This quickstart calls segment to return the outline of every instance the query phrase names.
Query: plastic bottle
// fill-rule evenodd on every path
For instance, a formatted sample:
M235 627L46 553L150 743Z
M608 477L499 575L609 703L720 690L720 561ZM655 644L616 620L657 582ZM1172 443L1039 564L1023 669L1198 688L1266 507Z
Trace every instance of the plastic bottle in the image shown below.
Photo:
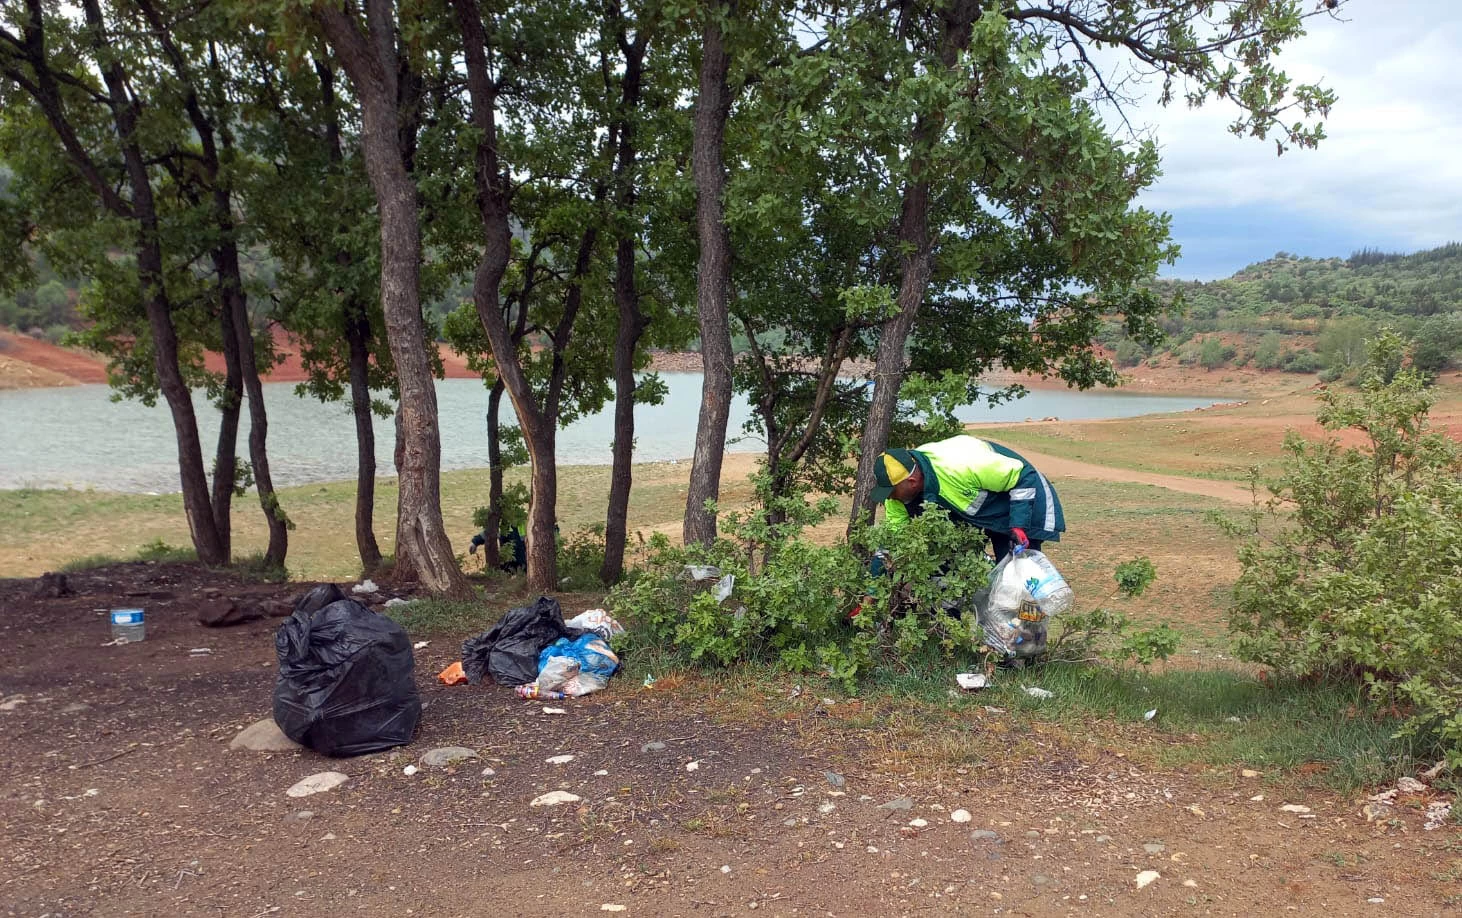
M110 613L111 628L114 641L127 642L139 642L145 640L145 628L144 613L143 609L113 609Z
M1018 550L1012 556L1011 563L1027 591L1047 616L1061 615L1069 611L1074 603L1074 592L1047 557L1038 550Z

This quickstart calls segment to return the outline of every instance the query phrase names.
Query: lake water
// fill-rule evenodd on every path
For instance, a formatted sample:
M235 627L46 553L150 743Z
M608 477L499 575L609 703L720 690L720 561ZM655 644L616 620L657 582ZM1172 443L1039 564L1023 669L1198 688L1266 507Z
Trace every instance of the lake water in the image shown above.
M144 493L178 490L175 437L166 405L149 408L137 402L112 403L106 385L0 391L0 488L83 488ZM325 404L295 396L293 383L267 383L264 387L269 416L269 453L276 487L355 478L354 421L346 403ZM1185 410L1212 403L1214 399L1034 390L1025 398L995 407L968 406L958 414L965 421L1013 421L1056 415L1064 420L1133 416ZM636 462L684 460L693 453L701 386L700 374L667 373L668 394L664 404L637 408ZM487 392L478 380L448 379L437 382L444 470L487 466L485 423ZM611 409L579 421L558 433L558 460L564 464L609 464L613 433ZM383 475L393 474L394 424L388 419L377 423L378 468ZM219 417L200 394L194 396L208 465ZM738 398L732 410L730 432L737 434L750 413L746 400ZM247 408L239 430L239 455L247 457ZM728 450L757 451L763 444L746 439L728 445ZM513 416L505 397L505 416Z

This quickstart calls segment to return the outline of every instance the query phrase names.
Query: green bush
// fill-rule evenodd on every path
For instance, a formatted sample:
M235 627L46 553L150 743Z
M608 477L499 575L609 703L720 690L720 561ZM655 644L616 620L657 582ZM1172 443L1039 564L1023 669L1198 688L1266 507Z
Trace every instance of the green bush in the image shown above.
M1327 430L1363 430L1365 446L1344 448L1336 439L1309 441L1292 432L1286 438L1282 472L1269 486L1274 498L1254 508L1246 525L1227 523L1231 531L1248 535L1238 554L1243 571L1235 585L1230 625L1240 657L1293 675L1364 680L1380 703L1402 703L1410 713L1404 730L1440 744L1453 764L1462 764L1462 510L1462 447L1428 427L1427 416L1433 401L1420 374L1407 367L1386 380L1404 345L1401 338L1386 331L1373 343L1358 394L1332 389L1322 394L1318 419Z
M1253 362L1258 369L1265 370L1278 369L1281 363L1281 352L1284 338L1277 332L1269 331L1262 336L1253 355Z
M572 591L585 591L602 587L599 577L603 564L606 550L603 524L598 524L589 529L576 532L559 542L557 563L560 589Z
M1283 372L1306 374L1317 373L1325 367L1325 360L1312 350L1294 350L1286 353L1281 364Z

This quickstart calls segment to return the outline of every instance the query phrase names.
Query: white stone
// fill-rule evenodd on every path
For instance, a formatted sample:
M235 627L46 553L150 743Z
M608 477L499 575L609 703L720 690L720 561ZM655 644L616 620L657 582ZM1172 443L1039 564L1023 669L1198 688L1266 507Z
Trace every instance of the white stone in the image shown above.
M238 733L228 745L231 750L241 749L262 752L289 752L301 750L303 747L286 736L271 717L266 717L255 722Z
M459 746L449 746L432 749L423 754L420 761L424 765L432 767L442 767L477 758L477 753L471 749Z
M968 823L972 821L972 814L968 811L964 809L956 809L951 815L951 820L956 823Z
M582 798L574 794L562 791L552 791L539 796L531 801L530 806L536 807L543 806L551 806L579 802Z
M1309 806L1294 804L1285 804L1279 808L1283 812L1298 814L1307 814L1311 812Z
M1146 870L1137 874L1135 880L1137 888L1141 889L1161 878L1160 872L1153 870Z
M575 756L571 754L563 754L550 757L544 761L548 764L557 765L566 764L574 760Z
M304 797L331 790L349 781L349 776L340 772L326 771L309 776L301 780L287 790L287 795L294 798Z

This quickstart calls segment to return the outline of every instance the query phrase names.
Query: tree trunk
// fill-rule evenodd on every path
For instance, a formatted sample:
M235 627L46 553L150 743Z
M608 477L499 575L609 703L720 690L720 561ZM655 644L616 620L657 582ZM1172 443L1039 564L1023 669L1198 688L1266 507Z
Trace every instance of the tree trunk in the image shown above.
M355 535L363 573L370 574L381 566L382 556L373 531L374 492L376 472L375 441L369 382L369 324L364 303L351 303L347 308L346 336L349 347L349 372L352 408L355 422L358 452L358 465L355 522Z
M233 498L237 468L237 435L243 400L242 364L239 344L234 331L232 311L235 305L230 299L221 296L219 303L219 319L221 344L225 365L224 389L219 405L220 425L215 447L211 501L212 513L226 557L231 558L231 502ZM222 277L222 268L216 251L214 257L215 271Z
M397 62L394 46L394 23L388 3L371 3L368 9L369 43L352 15L326 4L315 12L356 88L362 111L362 145L367 171L377 199L381 223L381 293L387 339L398 374L401 398L399 414L403 443L400 466L396 553L429 591L466 596L471 594L453 552L443 523L440 502L440 442L434 381L425 345L426 336L419 298L420 230L416 190L402 159L396 96Z
M848 532L870 518L874 463L887 446L887 438L897 406L904 366L904 348L932 277L933 243L929 225L930 185L922 158L928 145L937 143L944 123L944 112L931 112L920 115L914 125L910 154L914 159L904 192L900 219L901 279L897 298L898 312L883 323L875 363L873 396L861 440L859 462ZM979 0L958 0L941 12L942 24L938 57L945 69L955 67L960 51L968 46L973 22L980 16Z
M535 455L531 460L530 491L527 542L527 577L530 588L544 593L557 590L556 462L538 462ZM556 436L555 424L551 421L543 425L539 447L547 449L550 457L555 446Z
M503 513L504 487L504 471L501 454L501 425L500 421L501 401L505 390L502 381L499 377L490 389L487 423L489 469L489 496L487 520L483 528L484 542L484 566L490 570L498 568L501 563L499 537Z
M101 70L132 193L131 216L137 223L137 270L153 346L158 382L172 416L178 448L181 490L191 538L200 562L211 565L227 565L229 558L228 548L215 519L209 498L207 477L203 467L200 439L190 392L179 367L177 333L171 317L171 303L166 292L159 223L146 163L137 136L138 107L128 94L127 79L119 60L105 51L109 44L98 0L83 0L82 6L100 58L111 62ZM30 10L37 29L41 27L40 3L33 3Z
M723 138L731 101L728 83L729 57L718 15L734 16L735 3L728 3L705 14L699 92L696 102L692 151L693 175L697 193L697 228L699 243L697 302L703 366L702 399L683 527L683 542L709 544L717 537L716 515L706 509L706 502L717 500L731 403L733 358L730 339L728 315L731 251L722 198L725 181Z

